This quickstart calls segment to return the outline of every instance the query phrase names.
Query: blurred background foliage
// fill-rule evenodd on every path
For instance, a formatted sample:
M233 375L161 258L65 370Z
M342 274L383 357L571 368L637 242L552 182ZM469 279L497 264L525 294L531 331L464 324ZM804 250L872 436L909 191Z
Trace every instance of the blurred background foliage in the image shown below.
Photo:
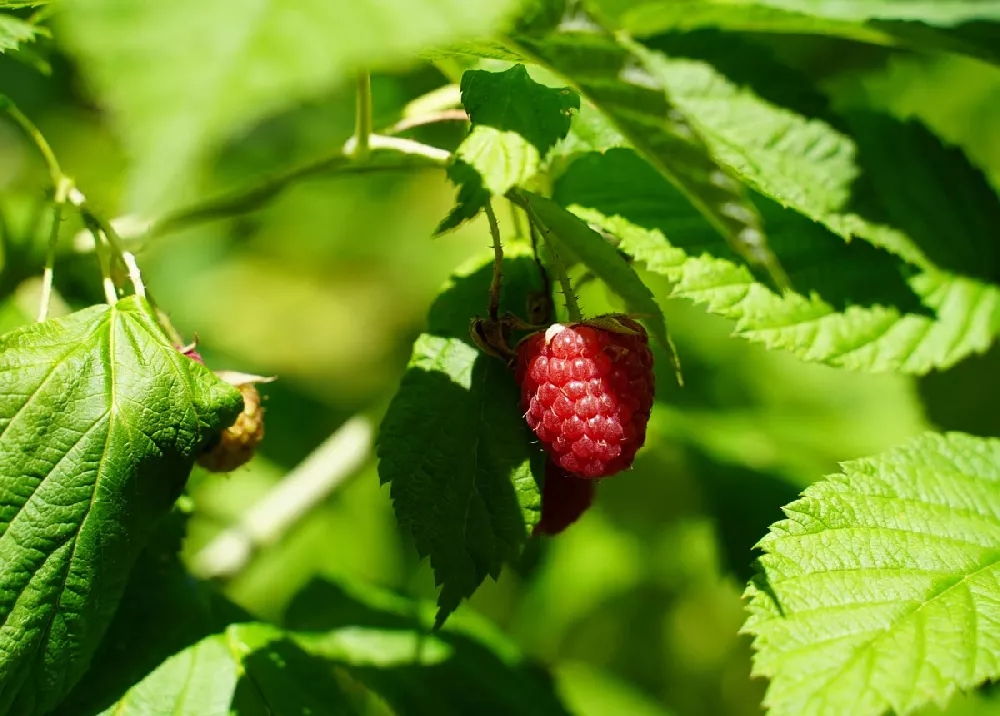
M740 596L752 561L752 547L797 492L846 460L881 451L930 427L1000 437L1000 349L924 378L850 373L812 364L730 337L731 325L686 303L662 300L685 370L686 388L676 388L664 355L650 438L633 471L600 484L596 507L559 538L532 543L519 566L484 586L463 610L484 614L531 656L552 669L567 703L579 714L752 714L758 712L765 684L749 679L750 641L737 634L743 618ZM184 335L194 337L210 366L280 376L266 388L267 437L252 464L230 475L194 474L189 488L196 508L184 550L189 559L261 497L346 419L359 413L377 422L394 392L435 291L458 264L490 243L482 219L438 240L429 237L455 198L442 173L429 170L411 174L321 178L301 182L253 215L209 224L155 241L139 254L148 283ZM876 106L902 117L918 116L943 137L959 145L1000 186L1000 69L956 56L919 56L825 38L753 37L820 81L839 107ZM233 600L258 616L280 621L296 594L317 576L373 583L416 597L434 597L433 576L396 525L371 457L363 469L223 587ZM67 169L106 215L115 215L123 196L125 157L73 66L52 46L49 77L8 56L0 56L0 86L37 122ZM340 147L353 128L353 95L345 89L262 122L224 147L202 179L204 194L244 185L265 174ZM47 179L44 167L12 124L0 123L0 204L16 254L9 255L0 324L5 330L34 312L35 290L27 279L40 273L41 241L36 231ZM419 64L374 78L375 126L392 125L408 101L448 81L436 68ZM56 283L67 310L102 300L95 261L71 250L76 226L67 222ZM452 149L462 137L462 126L454 123L417 130L416 138ZM978 694L954 703L950 714L1000 713L1000 703ZM613 297L592 282L581 293L588 312L616 307ZM662 299L668 291L661 278L645 276Z

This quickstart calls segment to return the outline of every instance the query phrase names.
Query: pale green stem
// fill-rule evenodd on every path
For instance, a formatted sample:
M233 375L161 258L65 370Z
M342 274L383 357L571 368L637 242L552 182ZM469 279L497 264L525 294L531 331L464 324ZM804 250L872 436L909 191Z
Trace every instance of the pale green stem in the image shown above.
M415 169L448 164L452 155L444 150L407 139L374 135L368 139L372 151L387 151L419 159L415 162L411 160L394 164L357 164L352 162L351 148L356 138L351 139L342 151L321 158L266 179L256 185L227 193L179 210L152 223L145 236L150 238L173 232L199 223L252 212L259 209L294 183L314 175L330 172L349 174Z
M356 115L353 154L354 158L359 161L366 159L370 151L370 139L373 133L371 82L370 73L366 71L358 73L356 96Z
M37 322L42 322L47 319L51 300L54 280L54 266L57 246L62 219L62 212L72 185L68 178L62 176L57 184L54 199L52 224L46 251L46 257L42 283L40 302Z

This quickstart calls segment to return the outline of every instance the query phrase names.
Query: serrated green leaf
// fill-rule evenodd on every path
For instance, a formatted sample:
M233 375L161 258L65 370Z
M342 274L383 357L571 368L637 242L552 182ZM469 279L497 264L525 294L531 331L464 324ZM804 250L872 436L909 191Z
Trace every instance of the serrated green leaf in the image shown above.
M504 562L515 558L539 518L540 498L536 477L542 474L542 453L532 445L531 433L521 414L517 386L505 363L478 351L469 336L469 322L477 313L486 316L489 286L492 279L492 259L483 259L457 272L430 310L428 330L416 340L410 365L381 425L378 450L380 480L390 484L396 518L403 528L412 533L420 555L429 558L437 584L441 586L439 624L489 576L497 578ZM523 313L528 292L542 286L533 258L509 247L503 266L504 281L503 310Z
M754 673L771 678L765 704L775 716L838 713L875 716L890 711L904 715L929 702L944 704L957 689L967 689L1000 675L1000 521L1000 440L977 438L962 434L927 434L883 455L843 464L843 472L807 488L801 499L785 507L786 519L775 524L759 545L761 574L747 586L750 614L744 629L755 636Z
M593 4L612 25L637 37L651 37L664 32L685 32L709 28L745 33L816 35L834 37L888 47L901 46L919 50L934 50L960 53L995 63L1000 63L1000 47L997 34L1000 29L985 33L982 38L970 30L972 24L948 29L912 21L890 20L847 20L817 16L782 8L748 2L737 4L727 0L591 0Z
M351 714L356 713L332 672L321 660L307 654L283 631L273 626L260 623L231 624L223 632L205 638L170 657L145 678L133 687L115 704L102 712L102 716L150 716L162 714L181 716L227 716L232 713L245 714Z
M533 81L523 64L517 64L503 72L490 72L482 70L471 70L464 73L461 83L462 102L474 126L487 126L503 132L513 132L534 148L542 158L568 131L572 112L579 109L579 97L567 88L551 88Z
M0 53L16 49L23 43L32 41L38 33L38 28L33 24L12 16L0 14Z
M986 350L1000 329L997 244L992 229L1000 215L998 200L981 175L959 151L946 147L921 126L872 115L849 116L849 124L832 115L822 99L799 76L773 61L761 49L713 34L693 33L688 36L659 36L655 45L671 55L653 54L650 64L683 109L699 123L720 160L754 188L778 204L791 207L847 240L860 236L895 253L923 271L905 274L911 288L886 292L875 300L843 300L843 290L829 284L811 296L815 281L794 265L787 269L800 277L791 283L800 296L781 300L750 287L749 278L728 261L723 263L701 260L699 242L711 242L700 223L687 218L661 182L644 187L612 178L593 191L582 186L597 179L593 173L560 201L597 212L576 212L612 232L633 237L623 248L680 282L678 293L709 304L709 309L737 319L740 332L773 347L787 347L805 358L868 370L901 370L920 373L953 364L966 355ZM827 255L828 236L807 221L801 230L816 241L804 242L780 236L780 227L796 225L775 206L769 207L766 225L780 260L799 261L788 253ZM883 281L855 256L852 294L862 280ZM640 207L638 199L619 209L629 192L661 205ZM710 251L717 258L732 259L718 245ZM926 309L913 309L912 295L917 294ZM638 166L647 183L655 178ZM903 268L889 269L898 278Z
M748 261L765 269L778 287L786 285L783 272L769 249L757 213L745 197L741 185L713 159L711 152L681 109L673 104L663 85L647 68L649 52L636 43L614 36L585 16L576 16L562 24L559 30L541 38L519 36L513 40L521 50L571 81L600 111L610 119L634 147L686 196L690 202L730 243Z
M129 153L135 158L131 178L131 209L142 211L163 207L192 175L197 166L222 140L265 116L327 91L361 66L386 67L405 61L419 49L489 33L519 5L515 0L359 0L349 5L321 0L259 0L249 5L241 0L173 0L67 0L58 15L58 37L65 41L98 91L98 98L112 113Z
M0 711L8 715L31 714L50 711L81 676L113 615L134 562L159 518L166 514L183 487L198 451L234 420L242 408L242 396L201 365L182 357L168 342L145 301L131 296L112 307L99 305L62 319L22 327L0 338L0 371L5 375L0 400L0 575L0 613L7 628L0 635Z
M187 515L176 509L161 523L137 562L113 620L94 657L91 667L52 716L93 716L119 703L122 696L169 658L209 636L221 632L228 624L251 620L248 615L216 592L211 586L197 582L184 568L178 556L185 535Z
M299 642L311 653L325 657L384 700L398 716L467 716L506 716L513 713L528 716L568 716L549 674L526 658L517 647L491 623L473 612L456 613L440 631L427 633L435 613L434 603L409 599L366 585L314 580L293 602L285 619Z
M758 195L755 200L768 224L773 246L798 291L779 296L755 280L708 224L691 215L682 196L630 150L616 149L603 154L587 154L573 163L554 186L554 199L584 219L622 239L619 248L675 282L673 294L705 305L708 310L736 320L736 334L774 348L787 349L803 359L874 372L891 370L919 373L954 363L970 353L986 350L1000 326L1000 288L936 270L921 272L888 252L857 241L848 244L818 224Z
M525 183L536 174L540 166L541 158L537 150L516 132L501 131L489 126L474 126L470 134L462 143L456 152L456 157L468 166L474 167L481 176L483 185L493 196L502 196L508 189Z
M538 171L542 161L559 140L566 136L570 126L570 116L579 106L579 97L567 88L556 89L535 82L528 74L523 64L517 64L503 72L473 70L465 71L461 83L462 101L472 123L472 130L456 151L457 164L448 174L461 187L457 207L442 223L442 227L453 228L479 212L489 195L501 196L511 188L526 184Z
M555 242L557 250L561 254L575 256L598 278L625 301L631 311L637 314L650 325L653 335L662 346L670 346L664 316L650 289L643 283L634 270L610 243L581 220L551 200L526 191L521 193L531 215L541 223L547 240Z
M483 185L481 175L470 165L460 159L453 162L447 169L447 176L459 189L456 205L442 221L435 230L434 235L437 236L459 227L465 222L474 218L484 209L490 198L490 193Z
M617 28L627 31L637 37L650 37L667 31L688 31L709 28L718 28L738 32L789 33L833 35L870 43L892 45L893 37L877 29L857 22L834 20L754 2L735 2L728 0L591 0L592 6Z
M920 21L935 25L950 26L973 20L1000 20L1000 3L996 0L736 0L736 4L759 4L821 17L854 21L873 20L901 20Z
M920 125L872 115L858 116L849 128L825 106L825 101L801 75L778 63L759 47L713 33L658 36L649 59L651 69L664 83L679 106L698 124L718 159L755 190L823 224L848 241L857 236L895 252L913 264L980 276L984 268L999 276L995 235L987 228L1000 210L996 195L960 151L947 147ZM909 210L940 229L936 232L908 232L915 224L897 207L916 196L920 199ZM955 265L952 244L981 251L981 260ZM977 204L966 204L963 193L977 197ZM920 175L920 182L893 179Z

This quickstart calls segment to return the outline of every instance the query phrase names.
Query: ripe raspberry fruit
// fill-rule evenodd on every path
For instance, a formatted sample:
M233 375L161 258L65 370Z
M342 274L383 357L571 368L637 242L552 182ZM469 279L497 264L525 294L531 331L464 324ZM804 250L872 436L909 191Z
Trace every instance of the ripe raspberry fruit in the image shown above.
M643 326L628 317L615 315L567 325L555 324L522 340L517 349L516 377L521 388L522 404L526 420L552 458L560 467L580 477L597 478L615 474L631 466L638 449L643 445L654 394L653 358Z
M545 480L542 491L541 517L534 529L533 536L541 534L556 535L578 520L587 509L592 505L595 494L596 481L579 477L563 469L547 458Z

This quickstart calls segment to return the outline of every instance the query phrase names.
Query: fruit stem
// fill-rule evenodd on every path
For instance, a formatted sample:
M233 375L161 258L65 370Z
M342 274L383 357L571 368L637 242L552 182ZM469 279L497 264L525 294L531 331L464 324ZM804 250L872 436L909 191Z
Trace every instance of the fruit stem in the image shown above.
M369 155L371 146L370 139L373 133L373 122L371 84L370 72L363 71L358 74L357 80L356 103L356 115L353 153L353 158L357 161L363 161Z
M498 222L490 201L488 199L484 208L489 224L494 254L493 276L489 291L489 318L496 322L499 318L499 312L502 284L503 251Z
M540 277L545 295L551 296L551 285L548 273L541 259L539 252L539 232L535 225L529 220L529 228L533 257L539 272Z
M571 322L579 322L583 321L583 315L565 266L555 247L551 241L546 241L545 245L549 255L549 266L557 281L563 294L568 315Z
M51 300L54 278L54 267L56 251L62 219L62 214L72 183L67 177L61 176L55 188L52 222L47 247L37 322L43 322L47 319Z

